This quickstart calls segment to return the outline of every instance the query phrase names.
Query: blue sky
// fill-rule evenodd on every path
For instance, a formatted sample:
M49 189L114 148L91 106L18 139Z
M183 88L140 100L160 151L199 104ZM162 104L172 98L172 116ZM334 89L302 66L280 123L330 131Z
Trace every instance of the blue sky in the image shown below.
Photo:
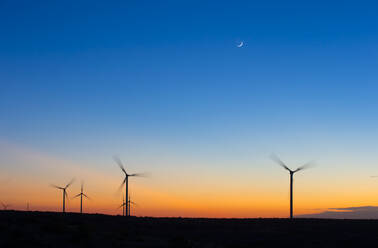
M328 167L335 166L333 162L365 163L374 175L374 162L378 157L374 154L378 131L377 107L378 73L378 4L374 1L284 1L180 1L128 1L108 3L97 1L1 1L0 7L0 140L70 160L96 164L99 168L112 163L110 155L117 154L132 160L145 163L144 169L149 170L165 162L171 167L181 167L180 162L192 160L198 163L221 169L226 168L228 162L240 170L249 166L258 168L260 161L269 165L268 154L275 152L298 164L313 159L323 160ZM246 43L242 48L235 47L240 40Z

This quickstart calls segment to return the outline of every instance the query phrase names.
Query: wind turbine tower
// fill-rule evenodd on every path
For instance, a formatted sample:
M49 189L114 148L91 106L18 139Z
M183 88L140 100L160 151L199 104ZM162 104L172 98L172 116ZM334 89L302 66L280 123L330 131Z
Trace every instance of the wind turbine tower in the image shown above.
M299 167L295 170L292 170L287 167L276 155L271 155L271 159L277 163L285 169L289 171L290 175L290 219L294 218L293 217L293 177L295 173L300 171L309 167L314 163L311 162L307 163Z
M81 186L81 192L75 196L73 197L75 198L80 196L80 212L82 215L83 205L83 196L87 198L88 199L90 198L84 193L83 192L83 185L84 185L82 181Z
M128 216L131 216L131 204L136 205L136 203L132 201L131 200L131 196L129 196L128 205L128 209L129 213L128 211Z
M122 203L121 207L122 205L123 215L124 217L125 215L125 208L126 202L125 204L124 194L123 196Z
M52 187L62 190L63 196L63 203L62 212L65 213L65 202L66 196L68 199L67 189L74 181L74 179L73 179L64 187L57 186L55 185L51 185Z
M120 188L124 186L122 185L125 185L125 189L126 207L125 212L127 217L129 212L128 209L129 209L128 206L129 205L127 202L128 196L128 192L129 188L128 187L128 183L129 177L143 176L144 174L139 173L129 174L126 171L121 160L118 157L114 156L114 159L115 161L118 165L122 171L124 173L125 177L120 186Z
M118 208L121 208L122 206L122 216L125 216L126 214L125 207L127 203L126 204L124 196L123 194L122 203Z

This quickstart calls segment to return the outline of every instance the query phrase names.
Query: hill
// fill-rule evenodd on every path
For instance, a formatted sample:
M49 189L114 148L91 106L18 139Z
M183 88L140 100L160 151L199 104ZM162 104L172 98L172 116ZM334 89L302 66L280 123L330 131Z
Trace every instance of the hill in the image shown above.
M378 220L339 220L317 219L295 219L291 221L287 219L202 219L180 218L159 218L110 216L97 214L87 214L43 212L0 211L0 247L182 247L279 247L350 247L374 245L378 244Z

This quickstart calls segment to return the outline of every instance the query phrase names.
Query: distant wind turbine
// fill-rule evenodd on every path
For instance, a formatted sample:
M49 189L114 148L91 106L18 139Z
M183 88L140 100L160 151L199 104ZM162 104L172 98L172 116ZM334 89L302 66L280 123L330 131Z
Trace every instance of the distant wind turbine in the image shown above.
M131 204L136 205L137 205L135 202L131 201L131 196L129 196L128 205L128 209L129 213L128 211L128 216L131 216Z
M81 196L80 197L80 212L82 215L83 203L83 196L87 198L87 199L91 199L84 193L83 192L83 187L84 185L82 181L81 186L81 193L80 193L73 197L74 198Z
M300 171L309 167L314 163L311 162L307 163L299 167L295 170L292 170L287 167L277 156L273 154L272 156L271 154L271 159L277 163L285 169L289 171L290 175L290 219L294 218L293 217L293 176L296 172Z
M126 202L128 198L128 183L129 177L142 176L146 175L141 173L128 174L125 169L122 162L118 157L114 156L114 159L115 161L123 172L125 176L125 177L120 186L120 188L124 186L122 185L125 185L125 190ZM127 217L129 212L128 209L128 204L126 204L126 215Z
M124 196L123 194L122 203L118 208L121 208L122 206L122 216L125 216L125 209L126 203L124 197Z
M65 202L66 196L68 200L68 195L66 191L69 186L74 182L74 179L73 179L64 187L62 187L51 184L52 187L62 190L63 194L63 203L62 212L65 213Z
M7 210L8 208L9 207L12 205L8 204L4 204L2 201L1 203L3 207L3 210Z

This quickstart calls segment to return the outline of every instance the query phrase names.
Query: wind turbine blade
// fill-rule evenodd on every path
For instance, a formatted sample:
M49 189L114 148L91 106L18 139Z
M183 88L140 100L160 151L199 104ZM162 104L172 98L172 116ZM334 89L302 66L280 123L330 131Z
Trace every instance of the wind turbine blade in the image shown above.
M81 192L83 192L84 182L82 180L81 185Z
M144 177L147 177L148 175L148 173L135 173L128 176Z
M123 186L124 186L126 182L126 177L122 182L120 186L119 185L119 190L121 190Z
M282 167L287 170L291 172L291 170L286 166L284 162L283 162L274 154L273 153L270 157L271 159L277 163Z
M65 197L67 200L68 201L69 201L69 197L67 191L65 191Z
M121 193L123 188L121 187L123 187L125 183L125 178L120 185L118 188L117 186L117 188L114 192L114 196L117 197L119 197Z
M124 167L122 162L117 156L113 156L114 161L115 161L123 172L127 175L127 173Z
M59 189L64 189L61 187L57 186L53 184L50 184L50 187L53 187Z
M91 198L87 196L87 195L83 193L83 196L87 198L87 199L91 199Z
M314 164L311 160L311 162L309 162L297 168L294 172L297 172L301 170L307 169L314 166Z
M75 178L72 178L74 179L70 179L72 180L67 184L65 188L68 188L75 180Z
M80 196L82 194L78 194L73 197L74 198L76 198Z

